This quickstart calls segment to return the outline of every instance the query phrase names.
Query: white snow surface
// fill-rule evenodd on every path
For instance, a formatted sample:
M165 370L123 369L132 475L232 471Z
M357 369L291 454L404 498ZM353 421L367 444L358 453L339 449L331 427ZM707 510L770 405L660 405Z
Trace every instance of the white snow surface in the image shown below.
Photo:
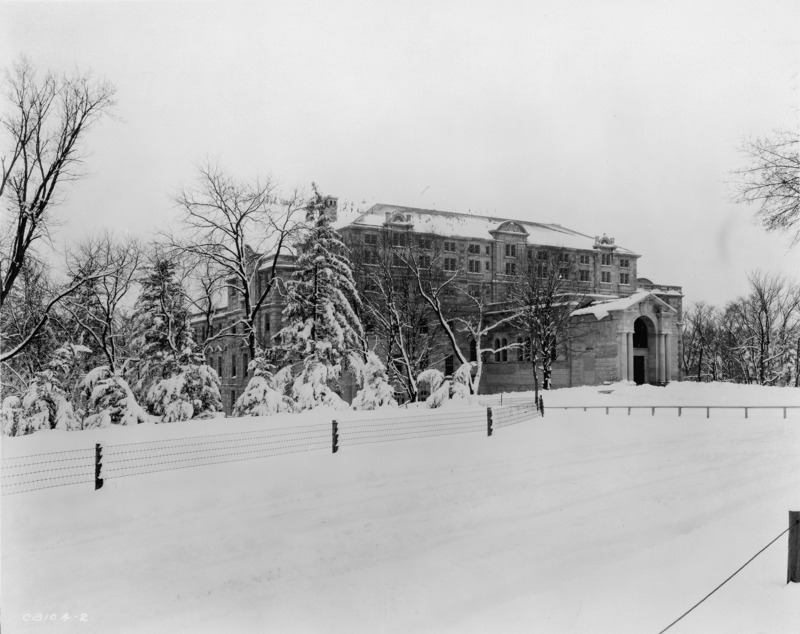
M705 411L640 413L556 410L557 405L800 405L799 389L684 383L660 387L619 384L544 392L546 416L495 431L494 435L468 434L339 448L337 455L323 451L171 471L108 481L100 491L81 484L2 498L2 632L453 632L635 633L660 631L696 603L787 527L787 510L800 510L800 411L752 410L746 420L740 410ZM786 585L786 535L670 631L684 633L800 632L800 584ZM352 420L373 421L405 411L394 408L376 412L344 412L321 408L302 413L66 432L53 430L3 440L2 457L93 447L95 442L126 443L258 429ZM37 613L57 615L57 623L24 620ZM437 413L420 408L408 414Z
M660 305L662 309L675 312L675 309L665 302L657 297L652 291L644 291L638 291L630 296L609 301L605 301L595 302L591 305L585 308L576 310L572 314L573 316L588 315L594 315L597 320L601 320L608 316L610 312L624 310L637 305L652 295L653 300Z

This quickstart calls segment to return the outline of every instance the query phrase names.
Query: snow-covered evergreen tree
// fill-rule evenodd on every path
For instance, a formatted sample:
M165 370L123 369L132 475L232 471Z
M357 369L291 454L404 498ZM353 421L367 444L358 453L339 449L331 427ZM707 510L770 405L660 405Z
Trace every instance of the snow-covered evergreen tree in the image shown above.
M284 362L303 360L303 370L295 383L300 391L295 390L294 398L306 408L310 403L306 399L315 394L325 401L327 392L313 382L324 377L325 382L338 380L348 352L361 348L363 330L355 308L360 302L355 285L347 248L336 230L332 227L325 198L315 190L313 197L306 209L309 226L302 242L294 279L287 283L287 304L283 314L286 325L277 336L280 348L284 355Z
M312 409L319 406L324 406L336 409L348 409L347 403L329 387L329 383L337 378L331 375L331 368L312 357L305 359L303 369L292 385L292 396L299 410Z
M89 351L86 347L66 344L56 350L53 357L44 370L36 373L26 392L22 396L16 424L12 421L8 428L10 435L22 435L42 429L72 430L80 428L80 422L63 386L63 379L69 375L74 365L76 355ZM9 412L12 417L16 414ZM9 403L10 409L14 405Z
M84 393L87 400L87 415L83 422L84 428L106 427L112 424L123 425L133 425L150 421L149 417L141 406L137 402L127 382L121 377L112 373L107 366L99 366L88 373L84 379L83 384Z
M396 407L397 403L394 397L394 390L389 383L385 367L379 358L373 351L367 353L365 362L359 355L353 353L350 357L350 364L356 376L356 381L360 388L351 405L354 410L372 410L383 406Z
M296 410L296 406L294 402L286 393L288 383L291 379L291 369L288 367L275 374L274 367L267 359L263 350L257 348L257 356L250 362L248 369L252 377L243 393L236 401L233 412L233 416L267 416L282 412L292 412Z
M179 368L178 373L154 384L148 392L146 399L149 413L161 418L161 422L173 422L189 420L195 418L209 418L217 416L223 409L220 393L220 382L216 371L206 364L189 364Z
M175 260L156 251L141 281L142 289L135 305L133 318L137 334L134 344L139 355L139 362L133 366L133 376L130 376L135 393L142 399L157 382L178 376L184 372L182 367L188 365L199 365L203 363L202 355L197 353L189 320L189 311L184 290L176 276L178 265ZM154 407L147 398L148 410Z

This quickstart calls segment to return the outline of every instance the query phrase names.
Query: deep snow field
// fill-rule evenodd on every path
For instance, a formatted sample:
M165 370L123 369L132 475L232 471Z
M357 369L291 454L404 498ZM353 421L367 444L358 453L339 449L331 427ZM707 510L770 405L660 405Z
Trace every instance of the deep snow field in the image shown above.
M88 483L2 497L2 632L160 633L187 632L452 632L658 633L703 597L788 526L788 510L800 510L800 410L751 410L746 420L741 410L702 410L645 412L556 410L557 405L800 405L799 389L677 383L664 388L622 385L545 392L546 416L497 430L490 439L482 432L339 448L338 454L322 451L177 470L110 480L98 492ZM672 629L669 633L800 633L800 584L786 585L786 535ZM333 418L374 420L404 412L346 413L319 410L301 415L203 421L76 432L42 432L23 438L3 438L3 458L120 443L329 422ZM36 614L55 615L57 621L33 622Z

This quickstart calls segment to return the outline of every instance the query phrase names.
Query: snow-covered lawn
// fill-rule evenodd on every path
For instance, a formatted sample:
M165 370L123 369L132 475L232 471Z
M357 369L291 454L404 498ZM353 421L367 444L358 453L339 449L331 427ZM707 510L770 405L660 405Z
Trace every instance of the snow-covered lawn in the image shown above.
M552 409L544 418L495 431L495 435L470 434L341 448L338 454L318 452L172 471L109 481L99 492L82 485L8 496L2 499L2 632L637 632L658 632L699 600L787 526L789 510L800 510L800 412L782 418L755 410L746 421L740 412L715 413L710 420L665 413L632 416ZM800 632L800 584L786 585L786 540L785 536L669 632ZM95 445L329 421L343 415L317 411L309 414L72 432L45 432L4 441L3 457ZM680 384L663 388L611 386L612 394L599 394L596 387L545 393L547 404L800 404L799 390ZM25 620L38 613L57 616L56 623Z

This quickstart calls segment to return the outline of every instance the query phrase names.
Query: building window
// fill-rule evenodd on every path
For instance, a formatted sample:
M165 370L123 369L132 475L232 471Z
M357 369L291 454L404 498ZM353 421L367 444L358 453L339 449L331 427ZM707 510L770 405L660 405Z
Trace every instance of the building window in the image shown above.
M521 363L524 359L523 358L524 352L522 340L523 339L519 338L517 340L517 361Z
M422 334L428 334L429 332L429 327L427 321L424 321L420 323L419 328L419 333Z
M477 345L475 340L474 339L470 339L470 361L473 362L477 361Z
M391 235L391 243L393 247L400 247L406 244L406 233L393 232Z
M271 328L271 323L269 314L265 314L263 318L263 328L265 332L269 332Z
M402 267L404 263L402 259L398 253L393 253L392 256L392 266L397 267Z
M581 269L580 272L580 281L583 282L589 282L590 280L590 271L586 269Z
M569 254L564 252L560 252L558 258L559 262L569 262L570 260Z
M510 262L506 262L505 265L505 274L508 275L515 275L516 273L516 263Z
M501 358L500 353L498 350L500 347L500 340L496 338L494 341L494 359L495 363L499 363Z
M565 280L569 280L570 276L570 272L568 268L561 268L559 272L559 275L560 279Z
M243 355L242 362L242 374L243 378L248 376L249 355L250 354L246 353Z
M378 238L377 234L368 233L364 235L364 244L367 246L377 247L378 243Z
M431 248L431 242L430 238L422 237L420 238L419 239L419 247L422 249L426 250L430 250Z
M603 283L610 284L611 282L611 273L608 271L602 271L601 274L601 282Z
M448 376L452 375L454 371L454 359L453 355L448 355L445 359L445 375Z
M620 284L625 285L629 285L630 283L630 277L628 273L621 273L620 276Z
M428 255L421 255L418 260L419 264L419 268L428 269L430 268L431 261L431 257Z
M490 254L491 256L491 249L490 245L486 245L485 248L485 255L489 256Z
M469 244L468 247L468 253L470 254L474 254L479 255L480 253L480 245L478 244Z
M471 273L481 273L480 260L468 260L468 271Z
M625 258L621 258L619 264L621 268L630 268L630 263L629 259Z
M542 279L547 277L547 269L544 263L539 263L537 266L537 277Z
M609 253L603 253L601 256L601 264L604 266L610 266L612 263L612 255Z
M231 377L235 378L237 375L237 359L236 355L232 355L231 360Z
M549 258L546 251L538 251L537 255L537 259L541 261L545 261Z
M223 358L220 356L218 359L218 375L220 379L223 377Z
M516 258L516 245L514 244L506 244L505 247L505 256L507 257Z
M502 345L504 349L502 351L502 362L507 362L508 360L508 351L507 347L508 343L506 338L502 338Z
M457 271L457 258L444 258L444 267L443 267L445 271Z
M580 264L586 265L590 264L590 256L587 254L580 254L580 259L579 257Z
M485 271L490 271L490 263L489 261L485 261Z
M451 241L445 241L444 244L444 251L447 252L455 252L456 250L456 243Z
M235 390L231 390L230 395L230 409L233 410L235 405L236 399L236 392Z

